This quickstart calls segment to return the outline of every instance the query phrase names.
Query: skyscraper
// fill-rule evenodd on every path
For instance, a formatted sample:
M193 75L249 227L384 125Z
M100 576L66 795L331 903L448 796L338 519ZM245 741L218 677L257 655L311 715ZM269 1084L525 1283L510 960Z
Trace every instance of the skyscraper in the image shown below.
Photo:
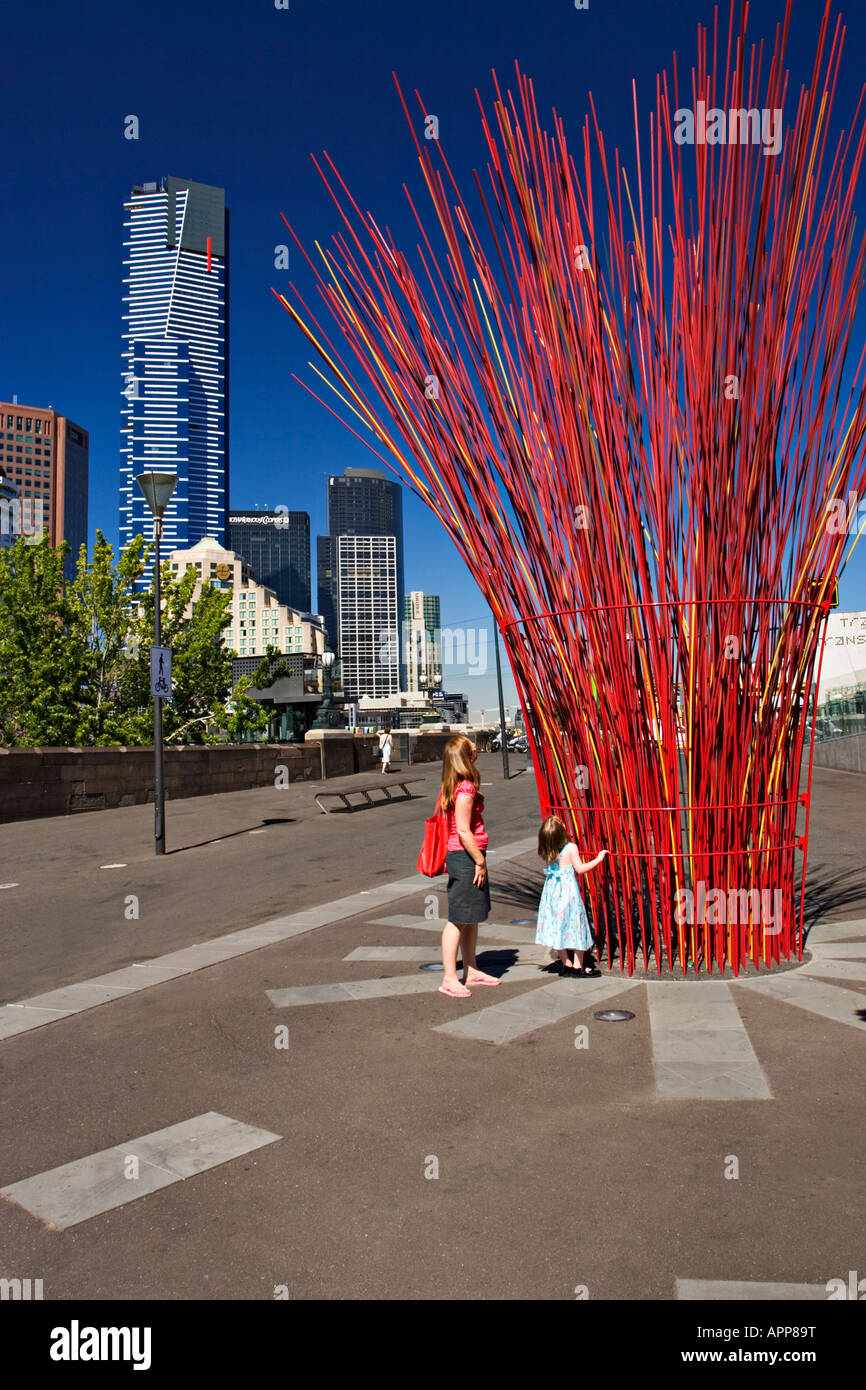
M394 536L357 536L341 535L336 538L338 584L338 611L343 689L346 698L352 701L366 695L373 698L397 694L400 690L400 649L396 618L398 611L397 544Z
M425 594L420 591L413 591L405 596L403 633L404 655L407 671L407 692L419 692L442 686L440 596Z
M230 511L228 548L245 559L250 565L258 582L274 591L280 603L303 612L309 612L311 607L310 540L310 518L307 512L274 510Z
M138 533L151 540L154 520L134 481L136 474L151 470L178 474L178 485L162 521L165 550L193 545L206 534L226 541L229 480L228 263L228 216L223 189L170 176L134 187L124 210L124 304L120 513L120 542L125 546Z
M322 615L331 641L341 660L352 653L344 652L342 625L345 606L339 592L340 565L337 541L341 537L393 537L396 590L393 610L388 611L386 627L394 633L398 656L398 672L402 673L402 662L399 655L399 636L404 603L402 489L400 484L381 470L347 467L343 476L329 476L327 496L328 536L319 538L317 548L318 588L318 612Z
M88 521L89 438L87 431L50 408L23 406L14 401L0 403L0 464L17 490L20 529L23 534L38 540L46 529L50 543L55 546L66 540L70 546L65 569L68 578L74 577L80 546L87 541Z

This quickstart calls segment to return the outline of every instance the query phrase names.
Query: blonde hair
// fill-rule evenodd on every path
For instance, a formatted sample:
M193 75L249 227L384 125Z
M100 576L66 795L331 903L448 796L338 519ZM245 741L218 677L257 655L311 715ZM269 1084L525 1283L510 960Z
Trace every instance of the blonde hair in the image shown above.
M558 856L569 841L568 831L563 821L557 816L549 815L543 822L538 834L538 855L548 864L552 863Z
M446 744L443 756L442 785L440 806L442 811L447 812L453 804L455 788L461 780L468 780L472 782L477 794L481 781L480 774L472 758L472 741L464 734L456 734Z

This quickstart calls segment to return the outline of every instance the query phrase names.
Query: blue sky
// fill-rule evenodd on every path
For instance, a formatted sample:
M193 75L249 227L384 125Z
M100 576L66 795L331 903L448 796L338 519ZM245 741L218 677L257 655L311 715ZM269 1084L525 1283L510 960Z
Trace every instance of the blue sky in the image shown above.
M309 272L293 249L290 273L274 270L274 245L289 240L278 215L284 211L306 245L331 238L338 215L308 156L328 150L362 207L414 247L401 187L404 180L418 190L414 151L390 74L396 69L405 93L417 88L438 115L467 194L469 172L484 159L474 88L489 106L492 67L507 86L516 59L534 80L542 117L555 105L575 138L592 89L609 146L631 147L631 78L646 116L656 77L675 51L686 72L694 58L697 21L713 24L709 0L590 0L590 10L576 11L572 0L293 0L285 11L267 0L144 0L136 3L7 0L3 28L4 213L0 223L0 398L53 406L89 428L91 440L90 522L116 541L120 381L122 203L132 184L170 173L225 186L232 219L231 506L284 505L309 511L314 535L324 527L325 474L375 461L292 380L292 372L307 378L308 347L270 292L292 278L313 302ZM406 495L406 586L441 594L444 625L484 620L485 604L442 530L419 501ZM833 123L839 127L854 109L866 50L866 6L841 4L849 32ZM796 93L807 72L821 8L820 0L796 0L788 53ZM842 585L842 608L866 608L866 556L858 553ZM771 43L784 0L753 0L749 32ZM493 704L492 662L488 676L449 680L468 692L473 710ZM139 116L140 140L124 139L124 116Z

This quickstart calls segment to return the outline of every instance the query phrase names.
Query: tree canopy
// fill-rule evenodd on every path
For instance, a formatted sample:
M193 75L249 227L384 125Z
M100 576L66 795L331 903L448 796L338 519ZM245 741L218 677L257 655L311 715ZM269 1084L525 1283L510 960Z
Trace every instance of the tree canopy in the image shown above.
M132 588L148 563L150 548L140 535L115 559L112 547L98 531L91 555L82 545L73 581L63 577L68 544L52 547L46 537L35 543L24 537L0 553L0 746L94 746L150 744L153 740L153 703L150 693L150 651L154 630L153 592L139 593ZM196 570L174 578L167 562L161 568L162 644L172 650L172 699L163 703L164 736L171 743L208 743L267 726L267 712L248 696L249 680L244 678L231 690L231 649L224 645L223 634L231 621L231 593L205 581L195 602Z

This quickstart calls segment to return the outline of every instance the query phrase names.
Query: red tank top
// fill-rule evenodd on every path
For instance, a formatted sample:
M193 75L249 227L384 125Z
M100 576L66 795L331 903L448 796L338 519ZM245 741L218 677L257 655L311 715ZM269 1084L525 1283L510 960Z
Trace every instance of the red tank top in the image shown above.
M474 798L470 818L470 829L475 838L480 849L485 850L488 844L488 836L483 823L484 798L476 792L474 785L469 779L464 779L455 787L454 800L448 812L448 822L449 836L447 844L448 851L464 849L457 833L456 820L456 800L459 795L470 795Z

